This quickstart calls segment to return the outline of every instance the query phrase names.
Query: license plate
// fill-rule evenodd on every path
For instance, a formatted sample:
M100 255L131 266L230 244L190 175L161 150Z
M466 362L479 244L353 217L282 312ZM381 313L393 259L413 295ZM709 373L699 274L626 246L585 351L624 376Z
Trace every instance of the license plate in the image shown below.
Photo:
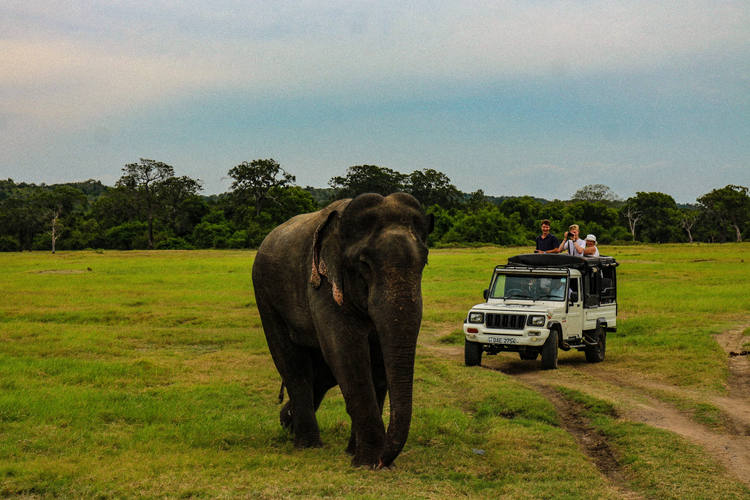
M517 339L513 337L488 337L489 343L496 344L515 344L517 343Z

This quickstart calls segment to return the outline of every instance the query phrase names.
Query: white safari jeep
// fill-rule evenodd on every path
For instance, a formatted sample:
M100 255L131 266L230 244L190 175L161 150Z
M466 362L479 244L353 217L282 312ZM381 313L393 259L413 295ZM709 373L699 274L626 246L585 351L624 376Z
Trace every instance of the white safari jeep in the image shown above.
M542 369L557 369L558 349L569 350L573 348L584 352L588 362L604 361L607 331L616 331L617 300L616 261L611 257L579 257L551 254L525 254L509 258L507 265L499 265L494 269L489 288L484 291L485 302L472 307L464 321L465 345L465 365L470 366L480 365L482 352L490 354L507 351L518 352L522 360L535 360L541 354Z

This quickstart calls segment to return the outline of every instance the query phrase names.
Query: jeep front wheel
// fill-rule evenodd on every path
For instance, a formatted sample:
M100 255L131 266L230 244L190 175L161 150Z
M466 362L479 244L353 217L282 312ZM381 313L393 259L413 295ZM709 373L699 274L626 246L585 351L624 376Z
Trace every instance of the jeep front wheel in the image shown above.
M557 330L551 330L547 339L543 345L541 355L541 365L542 369L556 369L558 365L558 334Z
M606 343L606 332L603 327L599 326L596 331L596 345L588 347L585 351L586 361L592 363L601 362L605 359Z
M482 344L465 340L465 366L477 366L481 364Z

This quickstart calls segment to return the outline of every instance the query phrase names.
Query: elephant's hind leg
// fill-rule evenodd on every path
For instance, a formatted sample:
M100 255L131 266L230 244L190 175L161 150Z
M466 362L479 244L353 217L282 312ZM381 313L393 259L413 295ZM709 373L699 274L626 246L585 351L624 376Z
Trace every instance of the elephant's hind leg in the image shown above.
M316 447L322 445L319 430L315 416L314 385L314 377L313 360L309 349L294 344L291 340L289 329L283 319L274 311L265 307L258 300L258 305L266 337L273 360L282 378L290 399L280 412L280 421L282 426L288 428L293 432L295 447Z

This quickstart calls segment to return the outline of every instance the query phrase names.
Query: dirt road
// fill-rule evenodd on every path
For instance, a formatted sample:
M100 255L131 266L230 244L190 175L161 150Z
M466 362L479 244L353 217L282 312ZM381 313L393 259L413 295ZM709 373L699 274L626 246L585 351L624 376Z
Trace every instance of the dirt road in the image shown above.
M578 390L614 404L617 409L619 418L671 431L702 447L740 481L750 486L750 356L741 353L742 343L748 340L741 334L749 325L741 325L715 337L726 353L730 372L727 396L715 396L649 379L644 376L618 370L608 363L586 364L583 354L578 358L566 357L562 359L558 370L541 371L538 362L522 361L510 354L495 356L483 356L482 367L497 370L514 377L520 382L545 396L557 409L563 427L575 437L583 452L587 454L600 470L627 499L639 496L628 490L620 467L605 437L588 424L582 408L562 397L554 388L560 386ZM697 422L689 410L678 408L673 401L688 401L709 403L721 411L721 425L708 426ZM443 355L463 361L463 347L432 346Z

